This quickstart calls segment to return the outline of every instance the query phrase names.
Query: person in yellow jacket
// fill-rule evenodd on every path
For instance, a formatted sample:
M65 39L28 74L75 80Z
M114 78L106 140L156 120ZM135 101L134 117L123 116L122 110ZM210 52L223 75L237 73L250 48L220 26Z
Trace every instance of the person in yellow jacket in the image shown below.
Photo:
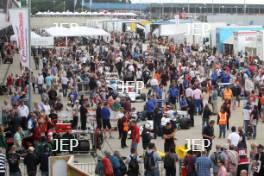
M219 137L220 139L223 135L223 138L225 138L226 132L227 122L228 118L228 114L225 112L223 107L221 107L221 109L219 113L218 114L217 124L219 125Z

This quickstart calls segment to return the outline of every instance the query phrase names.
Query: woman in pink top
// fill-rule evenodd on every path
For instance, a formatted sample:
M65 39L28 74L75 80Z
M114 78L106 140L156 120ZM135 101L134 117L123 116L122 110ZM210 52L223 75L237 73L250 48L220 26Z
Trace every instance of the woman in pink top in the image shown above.
M223 160L218 160L217 163L219 167L219 170L217 176L227 176L228 175L225 165L225 161Z

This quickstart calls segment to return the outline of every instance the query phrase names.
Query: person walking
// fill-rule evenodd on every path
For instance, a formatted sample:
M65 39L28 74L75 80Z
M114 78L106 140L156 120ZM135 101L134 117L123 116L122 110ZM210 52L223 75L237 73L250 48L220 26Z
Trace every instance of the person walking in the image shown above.
M0 176L5 176L7 163L6 162L6 155L4 153L4 149L2 148L0 148Z
M191 126L194 127L194 120L195 108L194 104L192 100L192 97L190 96L188 97L187 98L188 107L188 111L190 118L191 122Z
M155 106L153 117L154 133L154 139L158 136L160 136L162 131L161 128L161 120L163 116L163 114L161 106L158 102L156 106L156 108Z
M205 104L203 111L202 118L202 127L209 125L209 121L210 117L212 114L212 113L208 105L209 104Z
M34 148L31 146L30 148L29 146L28 152L24 159L24 164L26 165L27 169L28 176L36 176L37 174L37 165L39 164L39 160L34 152Z
M161 158L157 151L156 147L154 143L150 143L148 147L148 149L145 153L144 158L144 167L145 171L144 176L160 176L159 166L158 163L161 159Z
M225 112L223 108L221 108L220 112L219 112L217 120L217 124L219 125L219 137L220 139L223 135L223 138L225 138L226 134L227 117L227 113Z
M214 176L218 176L218 174L220 167L218 163L219 160L221 160L225 161L227 158L227 157L223 150L221 149L223 149L220 145L216 145L216 150L212 153L211 153L209 157L212 163L213 172Z
M225 166L225 160L224 159L220 159L217 161L218 167L219 165L219 170L217 174L217 176L228 176L228 174L227 170Z
M245 107L244 107L242 111L243 115L244 126L244 130L246 134L247 137L249 137L249 132L248 128L249 130L250 120L250 115L252 110L251 109L250 104L248 101Z
M253 139L256 139L257 133L257 126L259 118L259 114L258 107L256 106L254 106L253 110L250 115L250 125L252 125L253 131Z
M248 172L249 168L249 159L247 155L247 149L243 146L239 147L241 146L238 146L237 149L239 159L238 162L237 172L237 176L239 176L242 170L247 170Z
M111 134L111 130L112 126L111 128L110 118L111 114L109 109L108 106L107 101L104 105L104 106L101 110L101 114L103 122L104 134L107 130L109 134L109 138L113 138ZM105 136L106 138L106 135Z
M175 149L176 148L172 147L169 152L165 155L164 160L164 167L166 171L166 176L176 176L176 162L178 162L178 157L176 153L175 154Z
M140 175L139 164L141 161L140 157L138 156L137 151L133 148L132 147L130 152L132 153L126 158L126 162L128 166L128 168L127 175L130 176L138 176Z
M213 113L217 114L218 110L217 102L218 98L218 92L216 86L213 86L212 93L211 92L211 97L212 111Z
M260 144L260 145L257 146L257 149L258 151L253 162L253 165L252 165L254 173L253 172L253 176L260 176L264 175L264 146Z
M213 140L215 137L214 133L214 129L215 121L213 120L212 119L209 123L209 125L205 126L203 129L202 133L203 139L207 139L208 140L204 140L204 146L206 146L205 148L209 154L210 150L211 152Z
M128 146L126 144L127 134L129 130L129 123L128 112L125 112L125 114L121 120L121 148L124 148Z
M41 176L48 176L49 174L49 157L51 156L51 152L49 148L48 144L46 144L44 145L44 149L43 153L40 154L40 159L39 157L40 164Z
M20 156L16 153L16 148L14 145L12 146L11 147L8 154L7 155L7 159L9 167L9 175L12 176L21 176L21 171L19 167L20 160Z
M88 101L89 100L86 99L82 100L80 108L80 113L81 127L82 130L86 130L87 116L88 111L87 108Z
M202 151L202 155L196 159L195 166L197 172L197 176L211 176L210 171L211 167L212 169L212 164L210 160L207 156L207 151Z
M140 130L138 126L136 121L134 120L132 121L131 122L131 140L132 138L131 148L133 148L137 150L137 147L140 142Z
M164 128L163 129L164 146L164 150L165 152L169 152L171 148L174 148L175 150L174 136L175 138L175 130L172 126L171 122L168 122Z
M228 136L227 138L229 146L231 146L231 145L235 147L237 147L240 140L240 138L239 134L238 134L235 126L234 126L232 127L231 128L231 132Z

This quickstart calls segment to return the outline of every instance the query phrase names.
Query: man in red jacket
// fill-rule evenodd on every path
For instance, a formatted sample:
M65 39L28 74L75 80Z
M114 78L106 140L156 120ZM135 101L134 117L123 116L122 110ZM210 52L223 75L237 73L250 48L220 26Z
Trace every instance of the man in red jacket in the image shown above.
M140 131L138 126L137 125L136 121L131 121L131 137L132 141L131 148L135 148L133 149L137 150L137 145L139 144L140 140Z

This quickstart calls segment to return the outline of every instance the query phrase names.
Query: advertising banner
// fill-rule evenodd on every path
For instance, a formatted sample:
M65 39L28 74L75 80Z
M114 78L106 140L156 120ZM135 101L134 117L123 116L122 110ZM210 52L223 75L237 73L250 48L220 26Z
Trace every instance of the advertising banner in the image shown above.
M24 8L20 8L18 9L10 9L9 11L10 17L10 21L12 25L13 29L14 32L16 36L17 46L19 50L20 58L22 66L27 67L29 67L29 49L28 42L29 38L28 34L30 29L28 29L28 9Z

